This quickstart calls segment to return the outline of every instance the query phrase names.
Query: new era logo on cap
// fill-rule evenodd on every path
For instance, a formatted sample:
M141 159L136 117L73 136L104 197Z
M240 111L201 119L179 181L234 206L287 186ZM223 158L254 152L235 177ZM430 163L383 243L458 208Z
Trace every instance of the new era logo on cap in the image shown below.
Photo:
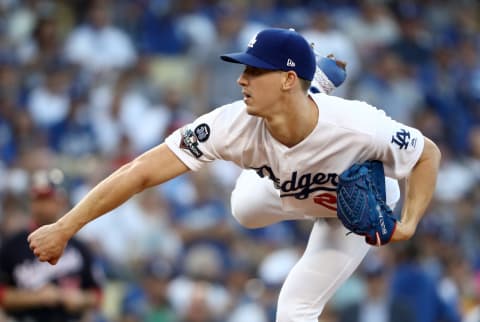
M313 50L308 42L298 33L292 29L270 28L257 33L248 44L245 52L227 54L220 57L228 62L243 64L249 66L270 70L295 71L299 77L311 81L314 75L316 67L316 62Z
M257 40L256 38L258 34L259 33L255 34L249 42L248 45L249 48L252 48L255 44Z

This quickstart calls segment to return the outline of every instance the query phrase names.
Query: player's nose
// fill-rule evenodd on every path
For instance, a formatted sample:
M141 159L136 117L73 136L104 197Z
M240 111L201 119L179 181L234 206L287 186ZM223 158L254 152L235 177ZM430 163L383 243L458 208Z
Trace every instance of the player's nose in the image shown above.
M237 84L239 84L241 86L246 86L247 82L247 79L244 72L242 72L239 76L237 80Z

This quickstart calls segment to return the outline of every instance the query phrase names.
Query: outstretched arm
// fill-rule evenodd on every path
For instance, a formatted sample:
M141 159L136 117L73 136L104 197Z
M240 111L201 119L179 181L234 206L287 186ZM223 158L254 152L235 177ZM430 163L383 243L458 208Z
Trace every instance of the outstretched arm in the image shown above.
M189 170L185 164L179 160L166 144L161 144L145 153L118 169L92 189L74 208L56 222L50 225L42 226L27 237L31 249L40 261L47 261L52 264L56 263L60 257L69 239L79 230L89 222L121 205L134 195L150 187L160 184L186 172Z
M401 222L398 223L395 231L392 237L392 241L397 241L410 239L413 235L427 207L430 202L434 192L441 156L439 149L430 139L425 138L425 142L424 149L419 160L413 169L410 175L406 180L405 187L405 199L401 217Z

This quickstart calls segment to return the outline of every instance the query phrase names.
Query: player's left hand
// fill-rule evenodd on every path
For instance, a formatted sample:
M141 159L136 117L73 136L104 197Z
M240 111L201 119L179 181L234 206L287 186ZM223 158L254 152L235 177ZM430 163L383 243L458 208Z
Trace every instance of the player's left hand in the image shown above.
M339 176L339 180L337 188L337 215L345 227L354 233L364 236L367 243L378 246L386 244L391 241L394 234L397 229L398 223L386 201L385 178L383 164L379 161L367 161L367 162L355 164L346 170ZM402 238L399 234L398 238Z
M44 261L48 262L53 265L57 263L65 248L69 239L66 234L65 235L57 222L52 224L42 226L33 232L28 236L29 247L38 258L40 261Z

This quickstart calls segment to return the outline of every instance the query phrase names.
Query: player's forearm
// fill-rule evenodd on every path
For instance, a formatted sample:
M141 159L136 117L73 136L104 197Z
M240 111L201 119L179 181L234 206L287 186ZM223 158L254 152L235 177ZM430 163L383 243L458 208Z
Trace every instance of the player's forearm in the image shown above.
M70 211L57 222L62 226L68 227L67 234L72 236L87 223L108 212L119 206L135 194L144 188L143 179L134 174L135 161L123 166L101 182L93 189Z
M151 150L127 164L123 166L101 182L93 189L69 212L58 221L59 227L63 227L68 237L72 236L86 224L121 205L135 194L142 191L147 188L162 183L188 170L188 169L173 153L164 143L158 147Z
M427 207L431 200L435 189L436 182L441 156L440 152L436 145L426 137L424 150L420 159L407 179L405 187L405 200L402 212L401 224L405 232L405 239L410 238L414 233L419 222L423 216Z

